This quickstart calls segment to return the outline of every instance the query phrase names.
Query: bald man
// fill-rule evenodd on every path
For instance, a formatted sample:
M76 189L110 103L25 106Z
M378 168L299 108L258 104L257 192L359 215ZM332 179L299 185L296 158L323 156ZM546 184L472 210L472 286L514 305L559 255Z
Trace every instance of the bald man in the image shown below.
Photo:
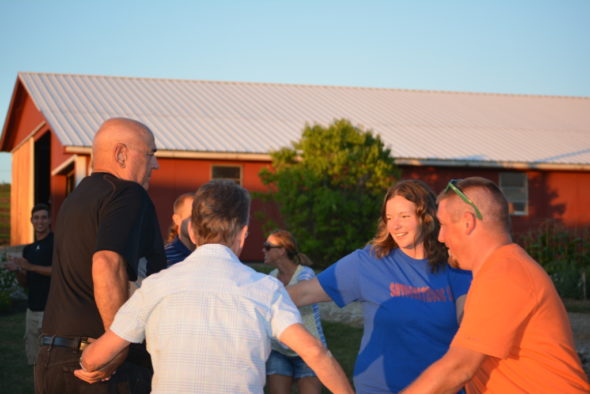
M115 118L105 121L95 135L93 142L93 173L84 179L62 204L57 220L55 236L52 281L42 329L42 340L35 370L36 393L91 393L124 392L141 393L150 391L151 366L147 352L140 346L118 355L111 363L88 378L93 384L77 379L72 372L79 367L78 362L81 352L87 344L100 336L109 328L118 309L127 300L129 292L128 282L138 280L138 266L145 266L148 275L166 267L163 244L154 207L146 191L152 170L158 169L154 137L151 131L141 123L131 119Z
M463 319L447 353L427 369L404 393L454 393L465 386L468 393L590 393L590 387L575 350L571 328L566 311L550 278L539 264L511 240L508 204L503 194L493 182L485 178L473 177L462 180L452 180L440 196L437 216L441 224L439 239L449 250L450 261L462 268L473 272L473 280L465 303Z

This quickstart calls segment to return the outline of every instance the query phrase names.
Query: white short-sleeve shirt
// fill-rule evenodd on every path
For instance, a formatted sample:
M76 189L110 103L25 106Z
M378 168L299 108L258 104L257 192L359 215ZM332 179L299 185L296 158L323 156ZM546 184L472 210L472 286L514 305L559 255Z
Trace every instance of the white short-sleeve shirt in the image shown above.
M302 321L300 315L281 282L271 277L258 273L241 263L229 248L218 244L208 244L200 247L182 262L145 279L141 286L116 314L111 330L125 340L136 343L146 340L154 369L152 388L154 393L172 392L211 393L262 393L265 380L265 362L269 354L271 338L278 338L285 328Z

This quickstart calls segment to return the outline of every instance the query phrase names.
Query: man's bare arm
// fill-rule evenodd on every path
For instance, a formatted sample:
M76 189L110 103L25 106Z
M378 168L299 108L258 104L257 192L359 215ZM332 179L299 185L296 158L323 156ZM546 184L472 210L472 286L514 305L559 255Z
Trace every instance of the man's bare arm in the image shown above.
M106 332L108 330L114 319L115 314L128 298L128 282L124 259L117 253L105 250L94 253L92 265L92 276L93 280L95 301ZM88 379L84 379L90 383L102 380L106 380L126 358L127 347L123 351L116 355L113 361L95 373L92 377L92 382Z
M92 260L92 276L93 280L95 301L103 323L105 331L109 329L115 315L118 310L128 298L128 285L126 269L124 260L121 255L115 252L103 250L94 253Z
M321 286L317 278L313 278L313 279L302 281L292 286L287 287L287 290L291 299L292 299L296 306L300 307L320 302L324 302L331 301L331 299Z
M100 338L86 347L80 359L80 364L82 369L73 372L79 378L89 383L94 383L105 378L103 371L112 369L111 366L118 363L118 360L125 357L126 350L129 342L121 338L109 329Z
M455 393L461 389L473 376L487 355L457 346L452 346L444 356L424 371L412 384L401 392L405 394L450 393Z
M297 353L316 374L321 382L333 393L354 393L353 389L345 374L339 364L333 357L320 341L309 333L302 324L293 324L284 330L278 339Z

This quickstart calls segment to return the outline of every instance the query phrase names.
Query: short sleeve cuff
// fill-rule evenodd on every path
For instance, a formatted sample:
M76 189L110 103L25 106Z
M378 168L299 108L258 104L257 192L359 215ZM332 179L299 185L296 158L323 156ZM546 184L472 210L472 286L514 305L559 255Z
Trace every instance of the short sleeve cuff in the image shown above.
M129 342L136 343L140 343L144 341L145 337L145 325L139 314L140 308L138 304L140 290L138 290L125 304L124 303L116 314L110 329L112 331L121 338Z
M290 298L284 287L280 287L277 292L277 295L272 305L271 330L271 336L278 339L284 330L290 326L298 323L302 324L301 314Z

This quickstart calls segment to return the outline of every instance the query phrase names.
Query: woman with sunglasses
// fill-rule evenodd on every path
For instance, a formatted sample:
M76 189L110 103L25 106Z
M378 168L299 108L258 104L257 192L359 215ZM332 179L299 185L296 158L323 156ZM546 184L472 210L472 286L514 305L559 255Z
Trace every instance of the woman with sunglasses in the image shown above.
M270 394L291 393L292 382L296 381L299 393L308 394L321 393L321 383L315 374L295 352L278 342L273 341L271 353L266 365L268 380L268 389ZM276 268L269 274L277 278L286 286L295 284L301 281L311 280L315 277L314 271L309 267L313 262L304 254L299 252L293 235L289 232L284 230L276 230L268 236L263 249L265 263ZM325 346L326 344L320 320L318 304L314 304L299 308L303 322L308 331L320 340Z
M471 273L449 267L446 247L437 241L439 226L436 216L436 196L426 184L418 180L405 180L397 183L387 191L382 207L376 234L366 247L353 252L325 270L312 280L300 283L287 289L297 306L332 300L341 307L355 301L360 302L363 310L364 330L359 353L355 364L354 375L355 388L358 393L399 392L416 378L432 363L445 354L458 327L463 308L463 302L471 281Z

